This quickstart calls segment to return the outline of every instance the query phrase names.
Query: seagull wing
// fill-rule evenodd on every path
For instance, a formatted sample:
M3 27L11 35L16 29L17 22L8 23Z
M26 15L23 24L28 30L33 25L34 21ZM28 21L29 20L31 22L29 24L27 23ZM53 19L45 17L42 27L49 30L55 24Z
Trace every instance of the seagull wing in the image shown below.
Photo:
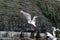
M57 28L56 30L60 31L60 29Z
M33 21L37 22L36 21L37 16L34 16L32 20Z
M53 40L57 40L57 38L53 38Z
M48 32L47 31L47 36L50 36L48 37L53 38L53 35Z
M37 16L34 16L31 22L31 24L33 24L36 28L36 24L35 26Z
M26 18L28 21L29 24L31 21L31 15L30 14L23 11L20 11Z
M47 36L48 36L53 40L57 40L57 38L48 32L47 31Z

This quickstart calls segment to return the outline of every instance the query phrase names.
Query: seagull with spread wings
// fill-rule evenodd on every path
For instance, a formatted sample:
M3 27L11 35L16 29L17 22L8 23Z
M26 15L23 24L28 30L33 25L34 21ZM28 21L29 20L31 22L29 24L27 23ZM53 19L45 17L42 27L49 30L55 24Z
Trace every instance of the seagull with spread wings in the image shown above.
M60 29L57 28L57 30L55 27L51 27L53 28L53 36L51 33L47 32L46 31L47 35L48 36L53 40L57 40L56 36L55 31L58 31L56 30L60 31Z
M48 37L49 37L53 40L57 40L57 38L55 36L48 32L46 32Z
M29 24L32 24L35 28L36 26L35 22L36 24L36 20L37 16L34 16L32 20L31 17L31 15L30 14L23 11L23 10L19 11L25 16Z
M55 31L60 31L60 29L57 28L57 30L55 27L51 27L53 28L53 35L56 36Z

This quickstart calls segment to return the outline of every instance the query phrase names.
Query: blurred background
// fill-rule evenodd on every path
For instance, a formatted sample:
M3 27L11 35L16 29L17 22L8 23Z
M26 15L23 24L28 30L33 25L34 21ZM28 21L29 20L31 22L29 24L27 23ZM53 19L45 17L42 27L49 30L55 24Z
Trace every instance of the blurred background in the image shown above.
M6 32L10 31L21 32L19 31L30 32L32 31L31 27L33 26L29 24L28 24L26 19L20 12L20 10L25 10L25 12L30 13L32 17L34 16L38 16L38 19L37 17L36 22L37 28L35 28L34 32L39 32L37 31L41 32L45 30L45 31L52 32L53 28L52 30L52 27L55 27L60 29L60 0L0 0L0 31L8 31ZM57 30L56 34L57 32L57 35L60 34ZM42 31L42 29L43 29L43 30Z

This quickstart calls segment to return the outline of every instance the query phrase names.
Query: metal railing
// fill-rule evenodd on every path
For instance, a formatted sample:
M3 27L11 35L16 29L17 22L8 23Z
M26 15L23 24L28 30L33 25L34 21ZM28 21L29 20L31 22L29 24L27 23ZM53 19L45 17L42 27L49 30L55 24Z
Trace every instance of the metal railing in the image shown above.
M21 32L12 32L0 31L0 39L7 40L12 40L19 39L20 40L22 38L20 36ZM23 37L24 35L23 39L27 39L31 40L30 35L31 37L31 33L27 32L23 32ZM41 39L42 40L44 38L39 38L39 40ZM36 33L33 35L36 36ZM37 40L38 38L37 39L35 38L33 39ZM60 40L60 38L57 39ZM41 33L40 34L41 36ZM46 38L45 37L45 39L46 39Z

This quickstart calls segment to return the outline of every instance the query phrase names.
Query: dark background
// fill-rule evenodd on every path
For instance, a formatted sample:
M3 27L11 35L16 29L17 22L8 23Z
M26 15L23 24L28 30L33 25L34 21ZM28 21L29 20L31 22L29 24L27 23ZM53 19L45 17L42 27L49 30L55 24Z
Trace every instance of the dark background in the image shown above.
M52 28L53 26L57 28L60 28L60 2L55 0L56 1L52 0L47 1L49 0L0 0L0 31L20 31L33 30L31 28L33 25L28 24L26 19L25 18L20 12L20 10L24 10L32 15L32 19L33 17L33 16L37 15L38 17L36 20L36 22L37 28L34 28L36 32L37 31L41 31L41 29L45 29L43 30L51 32L52 30Z

